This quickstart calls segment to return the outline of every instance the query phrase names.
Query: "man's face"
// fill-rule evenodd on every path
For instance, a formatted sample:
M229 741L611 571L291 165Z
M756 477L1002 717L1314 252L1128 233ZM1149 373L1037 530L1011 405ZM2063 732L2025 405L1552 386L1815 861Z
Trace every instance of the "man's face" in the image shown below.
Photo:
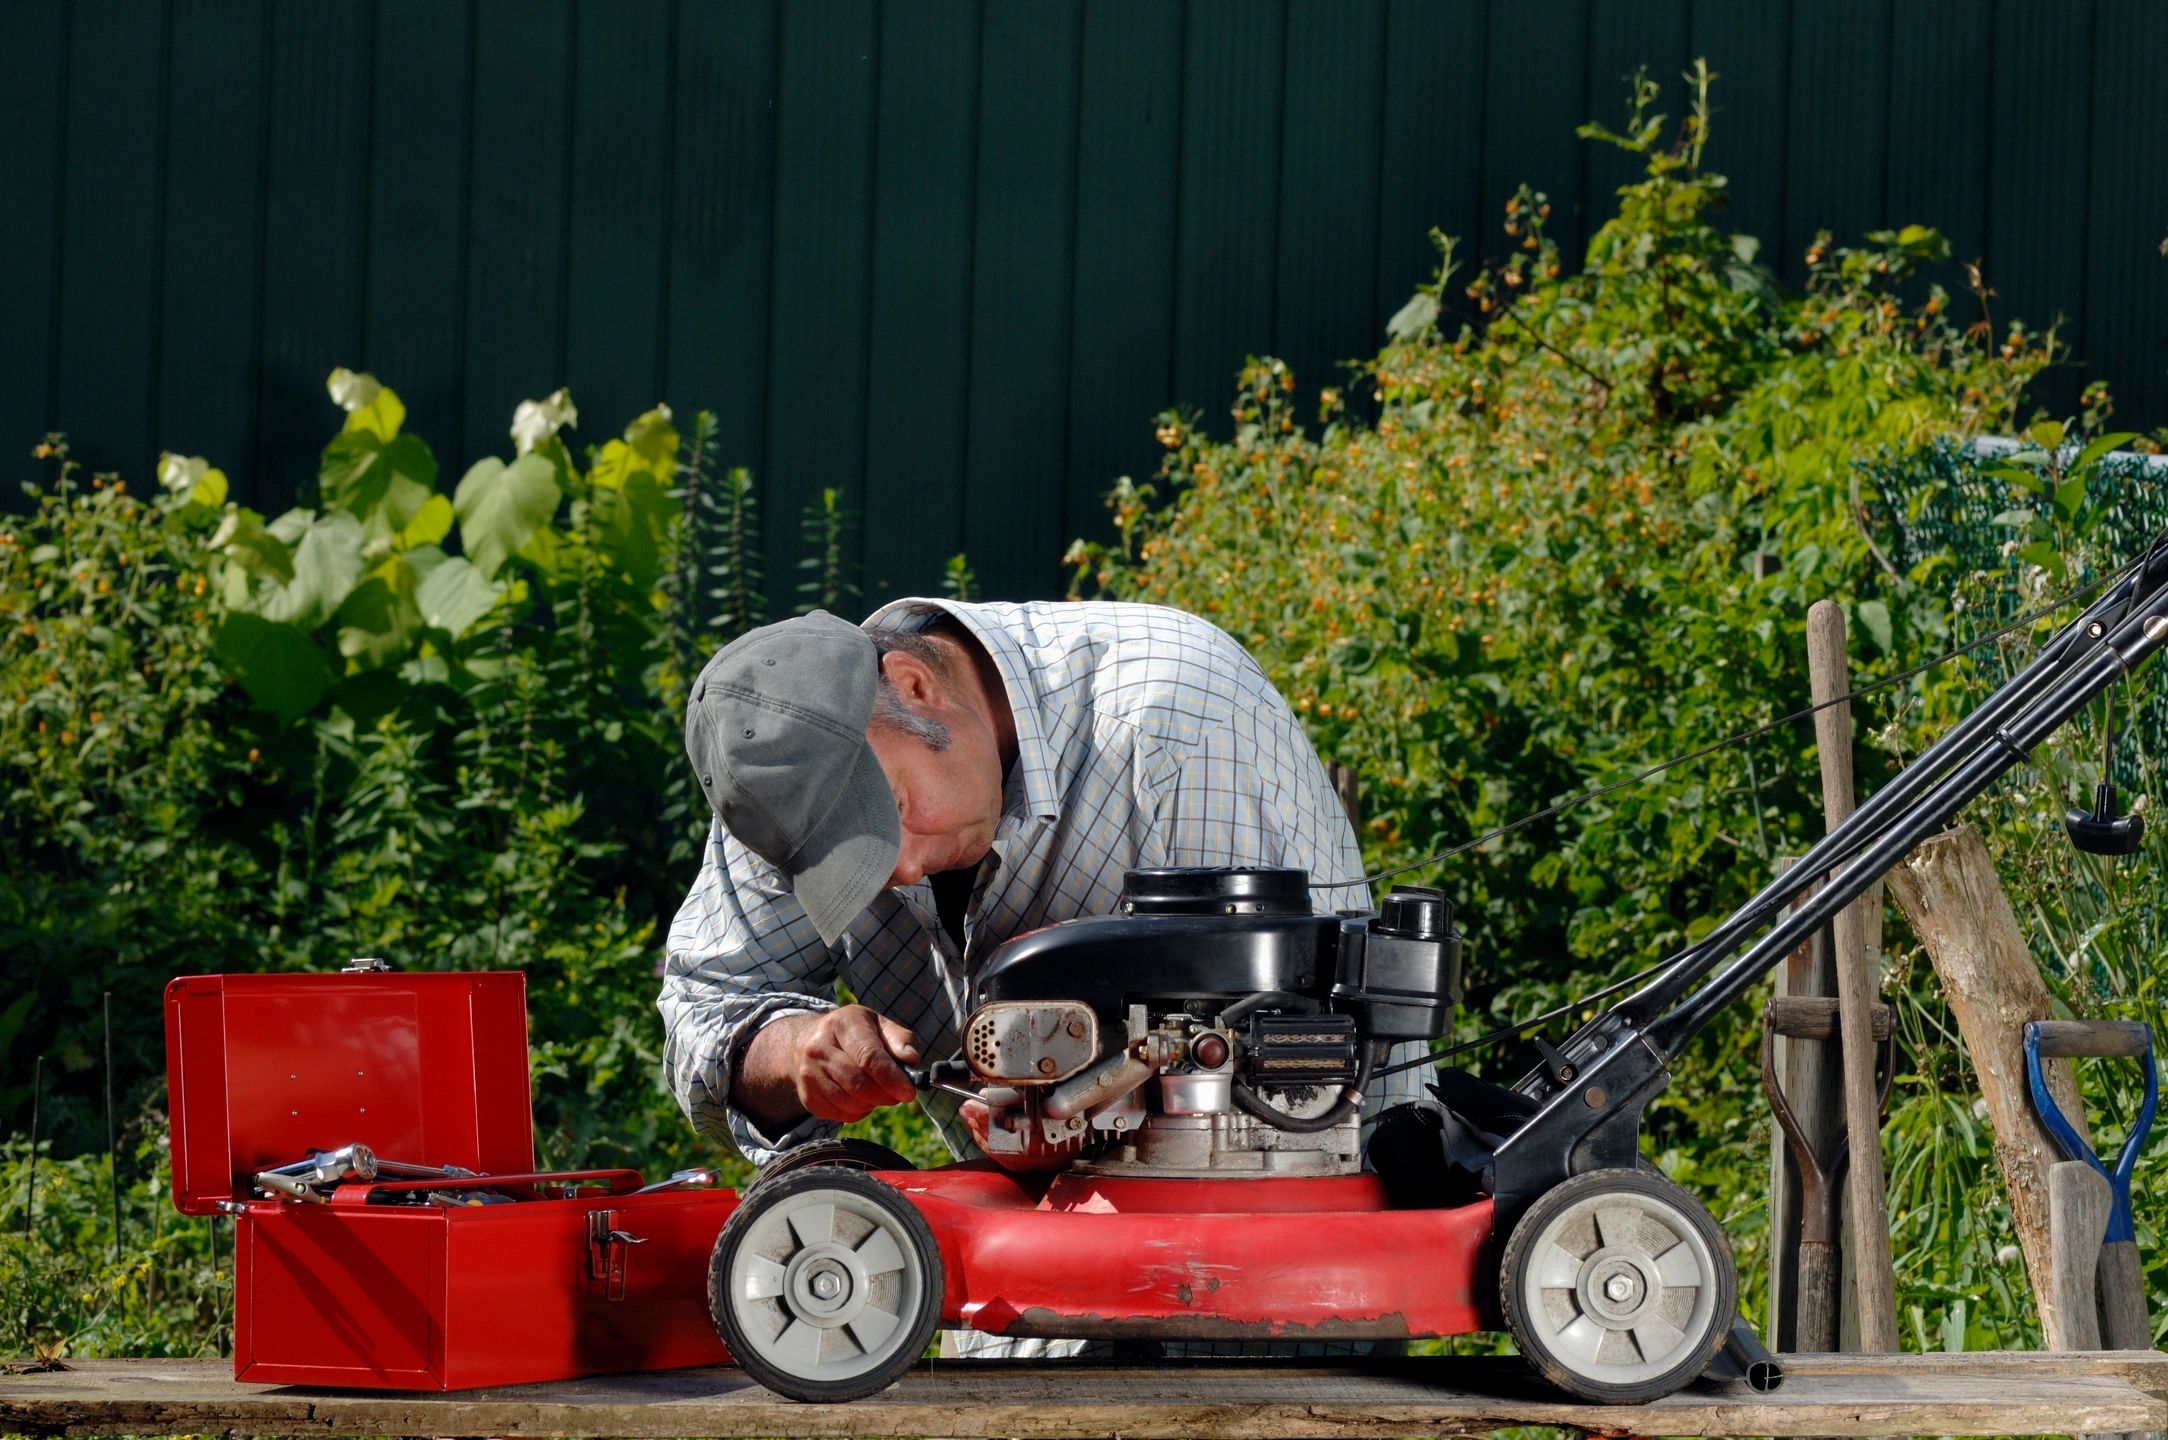
M974 866L989 852L1002 809L1002 765L995 737L982 719L959 708L936 704L921 709L949 726L950 744L938 752L918 737L882 728L869 728L868 739L896 795L902 844L891 885L913 884L931 873Z

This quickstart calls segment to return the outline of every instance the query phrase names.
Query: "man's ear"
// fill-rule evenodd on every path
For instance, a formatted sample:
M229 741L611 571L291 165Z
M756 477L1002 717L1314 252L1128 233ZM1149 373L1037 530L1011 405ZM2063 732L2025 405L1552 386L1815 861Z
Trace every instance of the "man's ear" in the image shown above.
M942 698L940 679L921 659L902 651L891 651L880 657L881 674L901 700L915 709L926 707Z

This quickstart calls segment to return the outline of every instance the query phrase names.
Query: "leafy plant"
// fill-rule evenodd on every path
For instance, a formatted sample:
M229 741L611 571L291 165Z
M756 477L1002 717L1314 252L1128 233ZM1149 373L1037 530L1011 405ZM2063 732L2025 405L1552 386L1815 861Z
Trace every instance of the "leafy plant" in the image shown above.
M1703 168L1711 76L1697 65L1678 127L1654 112L1656 87L1638 82L1624 130L1583 129L1643 162L1573 274L1548 234L1549 200L1524 187L1505 202L1500 252L1474 266L1442 235L1437 275L1393 318L1385 348L1324 394L1313 426L1293 411L1294 376L1269 357L1245 366L1224 439L1190 414L1162 415L1160 473L1114 487L1115 542L1071 547L1078 592L1170 603L1208 615L1245 643L1303 717L1322 755L1362 777L1366 861L1384 869L1504 831L1412 881L1444 885L1458 899L1474 977L1464 1024L1481 1029L1548 1009L1697 939L1822 829L1810 727L1783 728L1507 832L1505 825L1796 709L1807 699L1803 616L1814 599L1837 598L1856 637L1855 675L1890 672L1951 641L1950 556L1937 552L1899 568L1873 523L1918 498L1876 480L1928 446L2016 428L2026 383L2055 357L2053 335L1985 329L1986 285L1969 277L1982 322L1952 319L1949 293L1921 276L1948 257L1942 237L1917 225L1809 247L1806 290L1789 294L1757 263L1759 244L1721 224L1726 181ZM1647 1120L1650 1149L1739 1235L1749 1303L1762 1293L1768 1140L1748 1006L1704 1033ZM1963 1185L1982 1175L1978 1138L1946 1130L1952 1067L1940 1060L1914 1077L1892 1129L1923 1138L1891 1164L1900 1185ZM1960 1319L1951 1296L1986 1283L1998 1247L1907 1230L1906 1303L1919 1307L1921 1334L1984 1333L1978 1301ZM1912 717L1950 714L1964 679L1940 672L1911 681L1892 700ZM1872 753L1862 783L1880 784L1891 760ZM1918 1215L1962 1219L1946 1193ZM1516 1076L1529 1057L1509 1053L1485 1062ZM1923 1002L1914 1029L1948 1029Z

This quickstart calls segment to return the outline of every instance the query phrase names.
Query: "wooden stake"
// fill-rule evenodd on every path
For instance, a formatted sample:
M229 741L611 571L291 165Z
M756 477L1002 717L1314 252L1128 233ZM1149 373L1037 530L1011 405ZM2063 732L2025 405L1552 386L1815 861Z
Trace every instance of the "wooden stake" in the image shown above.
M1889 884L1933 963L1979 1079L2015 1229L2048 1335L2068 1335L2068 1318L2060 1314L2054 1274L2049 1175L2062 1156L2032 1109L2022 1042L2023 1023L2050 1016L2052 1001L1979 835L1962 824L1925 842L1889 873ZM2088 1135L2070 1061L2043 1056L2042 1075L2058 1105L2080 1136Z
M1855 1270L1861 1350L1874 1354L1899 1349L1873 1045L1848 1043L1841 1046L1845 1122L1851 1141L1849 1178L1850 1258ZM1867 917L1880 911L1881 887L1877 884L1835 918L1837 988L1841 1033L1848 1038L1870 1035L1870 1008L1877 992L1875 947L1880 928ZM1827 823L1832 829L1852 812L1855 801L1849 704L1840 703L1818 711L1815 718ZM1844 694L1848 688L1843 616L1840 607L1825 599L1809 609L1808 650L1812 699L1818 705Z

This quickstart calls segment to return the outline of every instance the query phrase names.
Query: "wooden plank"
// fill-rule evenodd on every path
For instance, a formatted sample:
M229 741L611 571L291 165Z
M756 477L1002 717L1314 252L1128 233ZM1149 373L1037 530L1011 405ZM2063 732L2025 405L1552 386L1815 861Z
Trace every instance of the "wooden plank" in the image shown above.
M1588 86L1588 0L1525 0L1491 6L1488 41L1482 226L1470 255L1498 255L1519 242L1501 234L1502 206L1521 183L1545 194L1553 207L1547 229L1569 271L1581 269L1586 230L1581 205L1588 145L1574 133L1583 120Z
M469 76L475 57L470 8L434 0L380 0L377 11L369 177L368 279L360 357L347 363L366 368L398 392L408 410L407 428L432 446L447 485L457 480L470 459L465 439L466 255L473 92Z
M367 11L351 7L274 5L272 18L258 392L257 497L268 512L294 505L317 472L320 451L338 427L339 414L326 396L325 379L334 367L360 365L367 226L369 98L374 40Z
M645 3L579 7L576 18L567 266L565 377L585 416L584 444L598 445L620 433L627 422L668 398L663 393L662 335L671 148L671 6L656 0Z
M2109 1181L2081 1159L2054 1163L2047 1172L2053 1303L2040 1307L2046 1342L2056 1350L2092 1350L2100 1347L2100 1321L2095 1278L2102 1258L2102 1239L2113 1202Z
M1661 142L1668 148L1678 133L1677 127L1690 112L1691 92L1681 73L1690 65L1688 0L1593 0L1590 21L1587 91L1582 108L1585 117L1623 134L1630 111L1629 81L1638 69L1662 89L1652 112L1668 117ZM1617 189L1646 178L1646 160L1607 143L1587 142L1582 209L1590 235L1618 211Z
M718 463L756 469L764 463L769 289L774 196L776 48L778 29L775 0L690 0L679 8L674 133L674 177L669 230L669 280L664 390L686 411L710 409L718 416Z
M2085 195L2091 184L2090 88L2073 80L2093 73L2092 25L2074 22L2066 8L2027 0L1999 0L1995 8L1989 137L1989 211L1985 252L1986 281L2000 293L1991 303L1999 341L2013 318L2022 318L2036 334L2063 316L2060 340L2082 346L2086 253L2073 239L2073 227L2082 223L2067 204L2027 197ZM2028 390L2029 397L2057 415L2073 414L2082 381L2075 370L2044 373ZM1974 315L1969 303L1961 313L1969 324Z
M2118 0L2101 4L2096 25L2092 94L2090 202L2086 219L2084 325L2087 347L2079 353L2082 379L2110 376L2118 410L2111 428L2145 430L2168 423L2168 265L2160 249L2168 229L2168 190L2162 180L2161 143L2168 134L2168 99L2157 86L2133 83L2131 57L2163 54L2168 44L2168 7Z
M159 199L166 29L164 7L153 0L84 0L70 8L65 157L62 170L62 240L55 424L69 431L76 456L92 469L117 469L139 484L147 480L157 447L152 431L160 263Z
M1691 54L1706 60L1717 77L1711 91L1710 142L1704 154L1704 166L1726 176L1730 204L1721 221L1735 234L1751 235L1761 243L1759 262L1782 274L1798 260L1785 249L1785 193L1790 70L1786 56L1790 7L1787 0L1769 4L1699 4L1692 7Z
M1433 227L1463 242L1464 258L1487 222L1482 187L1482 128L1485 109L1486 10L1479 0L1393 0L1388 12L1377 229L1379 329L1434 274L1439 260L1428 236Z
M2027 1365L2030 1355L1872 1357L1879 1366L1826 1364L1869 1357L1802 1357L1772 1394L1695 1387L1646 1406L1577 1406L1536 1384L1518 1363L1461 1357L1343 1366L1238 1362L1143 1369L1060 1363L943 1361L914 1372L887 1392L847 1405L794 1404L780 1400L730 1368L666 1372L437 1395L323 1391L235 1384L223 1361L90 1361L70 1371L0 1377L0 1428L30 1434L167 1433L589 1436L782 1436L1129 1437L1133 1440L1276 1440L1280 1436L1382 1437L1479 1431L1514 1425L1557 1425L1592 1434L1712 1435L2082 1433L2156 1427L2168 1418L2168 1405L2140 1385L2161 1383L2155 1355L2139 1370L2116 1357L2050 1356L2056 1368ZM1954 1368L1906 1362L1969 1361Z
M1161 452L1151 418L1173 401L1171 374L1176 251L1176 215L1182 122L1183 18L1180 9L1152 0L1096 0L1084 9L1077 149L1077 197L1070 367L1068 471L1064 488L1062 538L1114 538L1104 496L1121 474L1146 481L1156 470Z
M764 491L768 589L774 613L787 614L799 601L800 522L805 509L829 486L840 490L846 508L861 507L870 264L879 13L870 0L819 7L784 7L781 17L772 306L769 317L770 371Z
M977 104L980 69L978 12L938 0L912 0L883 7L872 289L868 360L864 512L867 537L864 607L868 610L898 596L937 594L944 561L962 547L971 336Z
M256 506L261 479L253 462L256 350L266 46L269 20L263 1L178 0L172 11L171 99L166 116L160 340L153 431L158 448L207 457L229 474L231 499Z
M963 523L965 548L988 598L1023 599L1058 593L1058 561L1064 547L1063 484L1066 461L1081 15L1078 0L1029 6L991 4L982 17L979 138L971 336L971 388Z
M481 5L476 12L466 266L463 446L467 456L510 455L509 423L519 401L549 395L564 383L564 304L569 116L572 110L571 0L534 0L522 5ZM608 420L599 414L564 438L575 446ZM455 482L461 467L448 464L446 480Z
M19 510L27 503L17 483L37 473L28 452L53 423L53 355L60 264L59 249L67 77L70 71L67 9L63 0L28 0L0 7L0 54L45 57L44 63L21 65L0 92L0 133L14 138L0 149L0 193L16 198L9 223L0 227L0 314L8 317L5 338L0 340L0 514Z
M1787 156L1787 187L1783 274L1796 281L1804 274L1802 257L1817 231L1828 230L1838 246L1859 246L1866 232L1885 225L1886 131L1891 77L1889 0L1816 0L1793 8Z
M1227 433L1226 411L1245 355L1269 353L1275 344L1276 227L1285 4L1243 0L1193 0L1186 8L1172 402L1200 409L1213 433Z
M1291 366L1298 384L1296 414L1301 422L1312 418L1320 388L1347 386L1345 363L1374 355L1382 340L1384 315L1377 314L1376 235L1349 223L1349 216L1376 216L1379 190L1386 10L1368 0L1294 4L1287 14L1276 293L1277 354Z

